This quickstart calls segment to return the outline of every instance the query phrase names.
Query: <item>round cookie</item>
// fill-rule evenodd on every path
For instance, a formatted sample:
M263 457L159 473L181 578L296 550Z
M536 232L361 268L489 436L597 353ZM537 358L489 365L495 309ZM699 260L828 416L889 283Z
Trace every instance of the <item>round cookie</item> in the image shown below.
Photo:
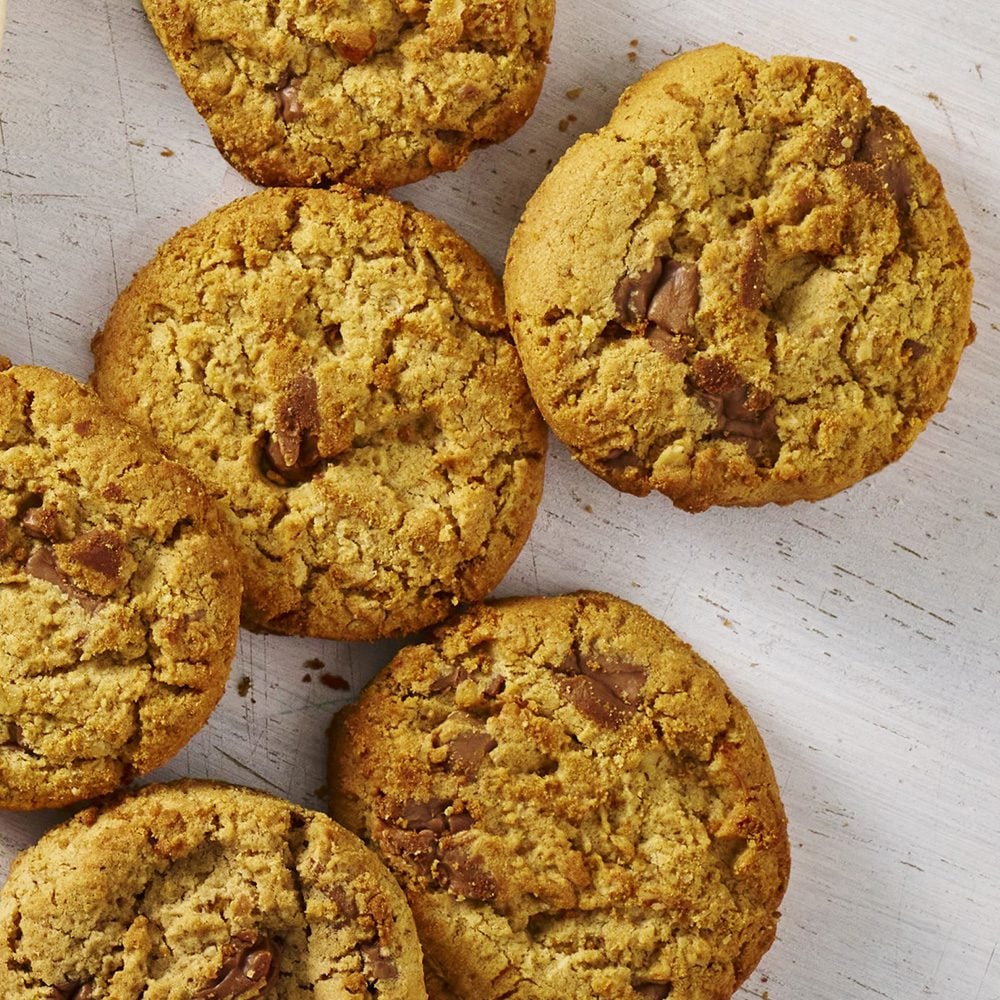
M0 995L28 1000L141 1000L290 1000L311 995L335 1000L371 996L392 1000L424 999L420 945L402 892L372 852L328 817L262 793L222 784L188 781L146 787L100 811L91 807L54 829L16 858L0 899Z
M541 493L546 442L544 425L532 402L503 318L502 290L486 263L443 223L388 198L345 188L328 190L271 190L232 203L170 239L121 296L94 344L96 388L106 401L152 434L169 455L188 465L225 503L238 534L245 581L244 620L251 628L345 639L365 639L407 633L443 618L457 603L480 599L499 582L528 536Z
M204 723L223 691L237 642L241 587L236 555L226 539L221 511L190 473L164 458L143 436L103 406L94 393L69 377L42 368L16 367L0 372L0 654L0 808L25 809L59 805L108 792L135 774L146 773L171 758Z
M753 723L716 673L664 625L636 606L603 594L584 593L560 597L515 599L479 606L437 631L434 641L402 650L355 704L336 715L330 732L331 813L380 853L407 893L424 949L429 996L444 998L563 1000L666 998L673 1000L728 999L771 944L790 866L785 817L767 754Z
M507 139L527 120L541 91L554 16L554 0L380 0L364 3L348 0L143 0L147 14L185 90L206 121L216 144L232 166L260 185L324 186L341 181L380 190L415 181L432 173L459 168L474 148Z
M824 498L897 459L945 401L963 349L972 337L969 249L935 171L894 113L871 104L861 83L841 65L784 55L767 62L727 45L687 53L661 65L625 92L606 127L579 140L549 174L530 201L509 247L505 284L511 325L535 399L551 427L585 466L619 489L640 495L659 490L685 510Z

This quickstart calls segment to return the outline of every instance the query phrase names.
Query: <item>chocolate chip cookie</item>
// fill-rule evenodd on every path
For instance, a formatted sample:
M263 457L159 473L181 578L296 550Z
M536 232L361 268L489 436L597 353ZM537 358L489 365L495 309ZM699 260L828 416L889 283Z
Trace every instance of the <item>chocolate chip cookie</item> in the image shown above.
M234 167L258 184L316 186L342 181L383 190L462 165L472 149L508 138L526 121L541 90L554 16L554 0L381 0L365 3L343 0L143 0L148 16L188 95L207 122L218 148Z
M424 999L420 947L403 894L373 853L326 816L258 792L209 782L184 781L145 788L102 810L88 809L51 831L16 859L0 896L0 995L9 998L75 1000L159 998L163 1000L290 1000L301 997L379 997L388 1000Z
M423 944L430 997L498 1000L502 997L709 1000L728 999L771 943L790 866L785 818L769 759L754 724L714 670L658 621L634 605L604 594L584 593L561 597L515 599L477 607L437 631L433 641L402 650L353 705L336 716L331 730L330 779L332 814L379 851L407 893Z
M779 57L767 62L727 45L682 54L654 70L625 92L606 127L574 144L532 197L509 248L505 281L510 320L534 396L551 427L585 466L619 489L641 495L657 489L686 510L824 498L897 459L945 402L961 353L972 337L970 252L937 174L895 113L871 103L861 83L843 66L806 58Z
M69 377L40 368L16 367L0 372L0 648L0 808L23 809L59 805L108 792L132 776L163 764L200 728L221 696L236 647L241 587L236 554L226 539L222 512L189 472L169 461L124 421L107 411L95 394Z
M269 190L235 202L170 239L121 296L94 344L96 387L105 400L153 435L170 456L189 465L225 503L239 541L245 582L244 622L252 628L344 639L366 639L412 632L447 615L456 603L480 599L499 582L528 535L541 493L546 442L543 423L530 397L504 318L501 287L484 261L441 222L385 197L345 187L328 190Z

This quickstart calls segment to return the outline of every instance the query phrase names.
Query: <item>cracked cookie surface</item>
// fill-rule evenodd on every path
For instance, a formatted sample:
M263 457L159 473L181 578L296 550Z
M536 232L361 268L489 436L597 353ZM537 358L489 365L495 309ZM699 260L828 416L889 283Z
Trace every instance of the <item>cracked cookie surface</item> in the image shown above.
M57 827L16 859L0 896L0 993L19 1000L253 1000L305 1000L308 996L342 1000L354 997L417 1000L424 998L420 947L403 894L373 853L328 817L262 793L217 783L189 780L144 788L103 809L89 808Z
M206 121L216 144L232 165L257 184L314 186L342 182L384 190L462 165L472 149L508 138L529 118L541 89L554 17L553 0L263 0L143 0L148 16L185 90Z
M963 349L973 336L968 246L935 172L898 116L871 103L861 83L843 66L799 57L779 57L767 62L727 45L682 54L654 70L625 92L606 127L576 142L530 200L509 250L505 282L511 325L534 396L551 427L585 466L619 489L642 495L658 489L686 510L824 498L897 459L945 402Z
M424 949L428 994L433 998L568 1000L655 998L721 1000L730 996L772 942L790 864L784 813L766 751L751 720L715 671L661 623L636 606L604 594L582 593L554 598L519 598L479 606L438 629L433 641L402 650L331 727L330 765L331 813L378 851L407 892Z
M530 396L504 321L501 287L485 262L443 223L383 196L346 189L266 191L231 204L169 240L119 299L94 345L96 387L105 400L153 435L169 455L189 466L225 504L239 541L244 574L244 623L255 629L363 640L411 632L446 616L457 603L480 599L499 582L527 538L541 494L547 433Z
M174 755L206 720L223 691L236 648L241 588L236 554L225 539L222 513L194 478L106 408L93 392L69 377L40 368L16 367L0 372L0 658L0 807L14 810L59 805L109 792L134 774L148 772Z

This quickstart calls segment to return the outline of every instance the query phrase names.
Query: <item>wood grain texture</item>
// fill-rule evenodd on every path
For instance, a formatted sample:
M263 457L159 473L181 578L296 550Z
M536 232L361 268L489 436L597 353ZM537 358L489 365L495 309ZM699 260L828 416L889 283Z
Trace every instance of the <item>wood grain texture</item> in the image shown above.
M579 133L604 123L622 88L670 53L725 39L764 55L790 51L834 59L855 69L875 99L900 113L940 171L973 250L978 340L967 350L948 405L900 462L832 500L777 509L683 514L658 496L642 500L615 493L554 447L535 532L499 593L553 593L583 587L607 589L660 616L718 667L757 720L771 751L790 817L794 871L777 942L738 996L790 1000L869 1000L873 997L1000 1000L1000 721L1000 225L1000 29L993 6L974 0L819 4L766 0L750 5L729 0L561 0L548 80L536 114L520 133L502 146L476 153L463 170L409 187L400 194L448 221L499 267L520 210L549 166ZM86 377L90 370L89 341L132 273L179 227L251 188L226 166L182 92L135 0L11 0L0 63L0 353ZM394 644L363 646L243 634L228 693L207 726L158 777L209 776L276 791L310 807L322 806L324 732L332 713L392 655ZM58 816L0 814L0 849L4 865Z

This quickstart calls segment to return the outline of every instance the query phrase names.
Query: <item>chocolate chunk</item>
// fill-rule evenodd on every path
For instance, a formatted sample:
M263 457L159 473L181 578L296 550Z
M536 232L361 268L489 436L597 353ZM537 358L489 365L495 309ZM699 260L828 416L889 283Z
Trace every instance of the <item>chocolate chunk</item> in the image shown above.
M300 100L299 91L302 81L301 77L293 76L290 67L280 76L276 89L279 114L283 121L290 124L304 117L304 112Z
M452 846L442 852L442 866L447 879L447 884L449 891L469 899L483 901L496 897L497 885L494 876L486 870L480 861L469 854L464 848Z
M222 966L214 981L194 994L194 1000L240 1000L261 997L277 978L279 970L279 952L277 947L264 936L254 932L240 932L234 936L222 950Z
M316 382L311 374L304 373L294 377L285 387L282 402L277 409L275 433L265 432L262 439L261 468L266 478L281 485L297 485L312 479L321 461L318 445L319 419Z
M65 594L82 606L87 612L92 613L103 604L101 600L75 586L67 575L59 568L52 550L46 546L40 546L32 552L25 565L25 571L36 578L55 585Z
M457 735L448 745L448 755L447 760L449 769L453 771L461 771L467 776L472 776L477 772L483 760L498 744L486 731L480 732L471 731Z
M649 344L673 361L680 361L685 357L688 351L688 342L681 337L662 327L654 325L648 328L646 338Z
M431 682L429 689L431 693L442 693L449 690L455 690L461 682L468 677L468 673L461 668L457 667L447 674L441 675Z
M690 334L694 327L694 316L697 310L699 299L699 272L695 265L678 263L670 260L665 266L662 280L653 297L648 310L648 318L655 326L674 334Z
M610 450L600 461L602 465L610 469L617 470L624 470L630 468L642 468L642 463L638 456L635 452L625 449L618 448Z
M112 581L117 581L122 568L123 559L125 552L125 541L117 532L102 530L93 530L80 536L67 546L67 556L74 562Z
M626 322L636 323L646 319L653 294L657 287L663 272L663 259L656 259L648 270L635 277L626 276L620 280L614 291L613 300L619 316Z
M752 458L773 466L780 453L781 441L777 428L774 406L766 395L751 389L744 383L723 392L695 391L696 398L716 416L716 426L708 435L708 439L723 439L743 444Z
M570 651L556 670L561 674L560 684L567 698L584 714L606 728L616 729L634 712L641 700L641 692L648 675L645 668L627 661L601 654L585 656Z
M918 360L930 352L930 348L926 345L919 341L911 338L907 338L902 345L904 351L908 353L911 360Z
M382 954L382 951L377 943L362 947L361 952L364 958L366 975L371 980L378 980L397 979L399 974L398 969L391 957Z
M405 830L428 830L436 834L441 833L446 829L446 821L445 812L450 803L443 799L433 799L426 801L408 800L393 818L399 822Z
M903 161L905 149L899 127L877 107L873 112L870 124L862 139L857 155L859 161L871 164L881 182L893 199L901 216L906 217L909 213L909 202L914 192L913 181Z
M336 885L325 890L325 894L329 896L336 904L343 922L354 921L359 915L359 911L355 900L341 885Z
M22 727L16 722L11 721L6 723L7 735L0 745L12 747L25 748L27 745L24 740Z
M647 982L632 985L634 992L645 1000L665 1000L672 994L672 983L668 982Z
M333 47L338 55L353 65L358 65L370 56L376 47L377 38L376 33L369 28L359 27L334 41Z
M501 675L494 675L489 681L487 685L483 690L484 697L492 699L498 697L504 691L506 684L505 678Z
M92 981L82 983L74 982L66 982L53 986L55 993L53 1000L91 1000L95 995Z
M59 541L65 537L62 529L58 512L53 508L39 507L32 507L25 512L20 521L23 532L30 537L50 542Z
M766 288L764 278L766 258L766 248L763 242L759 228L756 224L750 224L744 246L744 255L739 268L739 304L745 308L759 310L764 302Z
M467 813L451 813L447 819L449 833L455 834L471 829L474 824L472 817Z
M648 270L635 277L624 276L615 288L613 299L621 323L633 325L646 334L655 329L678 336L692 333L699 300L699 274L696 266L661 258L654 261ZM615 323L611 325L621 329L621 324Z

